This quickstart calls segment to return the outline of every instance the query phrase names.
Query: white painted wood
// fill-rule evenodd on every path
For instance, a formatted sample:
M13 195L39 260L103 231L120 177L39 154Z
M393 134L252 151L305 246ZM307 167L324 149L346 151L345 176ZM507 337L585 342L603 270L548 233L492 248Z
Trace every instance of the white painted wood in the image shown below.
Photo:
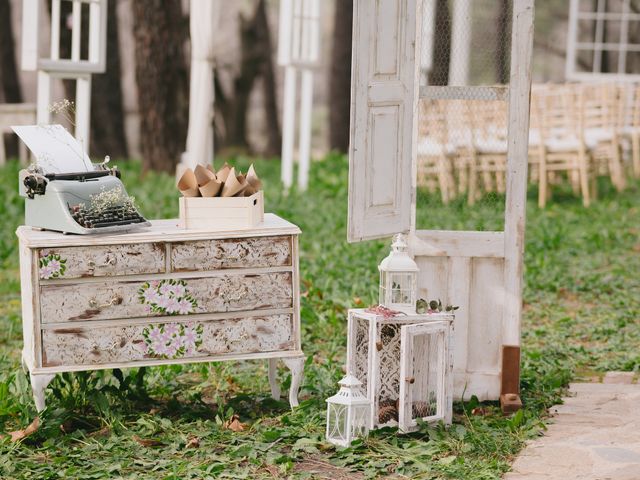
M51 23L50 58L53 60L59 60L60 40L60 20L61 0L52 0L51 7Z
M75 137L83 146L84 150L88 153L89 149L90 131L90 122L91 118L90 114L91 106L91 75L83 75L76 78L76 98L75 107L76 111L75 118Z
M375 2L367 0L355 0L354 5L354 16L350 146L349 209L348 240L352 241L389 236L397 232L408 231L410 227L412 199L415 193L411 186L417 136L417 110L419 94L420 63L419 56L421 37L420 31L422 2L417 0L382 0Z
M531 62L533 47L533 18L534 0L515 0L513 6L512 51L511 55L509 118L505 223L505 299L503 335L503 342L508 345L520 345L520 332L522 309L523 264L526 206L528 154L531 80Z
M232 315L228 319L205 322L189 322L184 325L184 318L172 317L150 325L138 325L126 327L107 327L101 328L72 326L62 329L43 331L43 367L130 362L135 366L135 362L149 358L184 358L209 357L221 354L236 354L281 351L293 349L292 320L291 315L279 315L267 317L256 316L236 320ZM198 342L192 351L165 354L154 350L155 343L145 341L144 333L161 327L174 329L178 338L182 338L180 331L181 324L192 329L202 328L201 333L194 334Z
M186 229L197 229L208 228L222 231L227 230L250 229L256 227L264 221L264 196L261 190L248 197L179 197L179 209L180 225Z
M283 66L288 66L291 62L292 27L293 11L293 0L280 0L278 31L278 48L277 57L278 65Z
M509 90L509 86L499 85L494 86L421 86L420 91L420 98L426 99L443 100L454 100L458 99L471 100L501 100L505 101L508 100Z
M436 0L424 0L422 19L422 44L420 60L421 64L421 85L427 85L428 81L428 75L432 68L434 52L435 20L435 14Z
M308 69L302 70L301 87L300 116L299 162L298 177L298 188L302 191L306 191L308 185L311 151L312 108L313 96L313 72Z
M417 417L426 422L437 422L451 417L452 403L447 389L452 372L450 368L448 342L449 322L431 322L402 326L401 331L401 344L399 390L399 412L398 424L400 431L405 432L415 431L419 428L413 412L415 399L420 402L428 401L435 388L436 398L436 410L434 414ZM429 350L434 346L438 352L433 356ZM430 343L425 346L425 341Z
M21 39L22 43L21 50L21 68L26 71L35 71L38 65L39 49L39 0L23 0L22 3L22 34Z
M451 55L449 73L449 84L455 86L467 85L469 76L472 17L472 4L471 0L454 0L452 9L451 44Z
M36 374L30 373L30 380L34 396L35 403L36 409L38 413L44 410L45 406L45 390L48 385L55 376L55 374Z
M43 324L55 322L73 322L144 317L153 317L164 314L149 308L151 301L143 302L140 298L140 290L145 288L147 282L133 281L106 281L108 282L76 285L48 285L41 288L40 298L41 304L41 320ZM292 276L288 272L245 276L229 275L188 279L184 280L177 276L171 280L182 280L186 293L197 303L188 310L188 314L228 312L292 307Z
M27 125L32 125L36 123L36 108L35 104L29 103L10 103L6 104L0 104L0 138L0 165L6 164L6 155L4 139L4 134L13 134L12 126ZM19 142L19 157L22 164L28 163L28 152L24 142Z
M82 30L81 7L81 3L73 0L72 5L72 23L71 56L71 60L75 62L80 61L80 54L81 36Z
M201 240L256 237L286 235L295 235L301 233L300 229L295 225L271 213L266 213L265 222L253 230L244 230L220 232L215 230L186 230L179 228L177 219L161 220L151 220L151 227L128 233L93 236L65 235L58 232L39 230L25 226L18 227L17 232L18 238L24 241L26 246L33 248L45 248L69 246L115 245L153 242L159 240L169 242L181 242Z
M300 339L299 281L297 227L271 214L259 229L232 232L190 231L178 229L176 220L155 222L147 232L95 237L71 236L19 227L24 339L23 362L33 377L33 390L38 410L44 409L44 389L53 374L61 372L227 360L270 359L273 367L277 358L285 359L292 376L289 398L292 406L296 406L304 362ZM213 245L221 246L222 256L208 264L208 270L189 270L169 273L172 258L186 267L179 259L190 251L198 252L206 265L206 252L218 252ZM65 254L65 272L74 278L39 278L39 265L41 257L60 262ZM145 296L144 291L158 289L158 294L190 299L179 315L171 315L159 300ZM153 341L156 330L171 336L167 343ZM272 368L270 374L273 394L279 393ZM103 262L104 271L96 272L97 262ZM184 290L162 291L163 285ZM143 259L150 252L156 252L155 259ZM193 249L194 242L203 247ZM141 273L148 270L162 273ZM162 308L156 311L153 302Z
M284 91L283 120L282 145L282 156L281 179L286 190L287 190L293 185L293 163L294 159L293 155L295 132L295 106L297 77L296 70L292 65L285 66Z
M51 116L49 108L51 101L51 86L52 79L50 74L44 71L40 70L37 73L37 124L47 124L51 123Z
M420 230L411 235L411 253L416 256L440 256L463 257L481 257L504 258L504 233L488 231L450 231Z

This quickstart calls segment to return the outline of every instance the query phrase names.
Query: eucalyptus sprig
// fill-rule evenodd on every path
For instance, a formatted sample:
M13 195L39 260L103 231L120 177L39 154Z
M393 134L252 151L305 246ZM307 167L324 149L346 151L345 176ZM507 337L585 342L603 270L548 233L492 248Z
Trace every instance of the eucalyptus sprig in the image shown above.
M459 309L459 306L447 305L443 308L443 304L440 299L428 301L422 298L417 300L416 305L416 311L418 314L431 313L440 313L444 312L451 313Z

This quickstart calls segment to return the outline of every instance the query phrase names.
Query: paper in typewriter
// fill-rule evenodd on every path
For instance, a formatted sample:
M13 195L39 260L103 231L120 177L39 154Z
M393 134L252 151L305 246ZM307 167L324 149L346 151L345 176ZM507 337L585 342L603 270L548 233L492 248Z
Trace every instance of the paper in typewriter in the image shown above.
M45 174L54 173L79 173L95 170L90 159L85 152L82 146L62 125L55 124L52 125L12 126L13 130L23 141L35 156L37 165L41 167Z

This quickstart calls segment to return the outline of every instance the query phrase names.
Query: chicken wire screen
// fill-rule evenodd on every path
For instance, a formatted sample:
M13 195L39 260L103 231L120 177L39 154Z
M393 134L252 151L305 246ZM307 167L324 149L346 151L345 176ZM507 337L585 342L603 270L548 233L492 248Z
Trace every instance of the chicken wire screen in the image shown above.
M508 117L508 89L511 42L512 0L426 0L424 7L421 61L421 81L417 156L418 162L418 193L417 228L437 229L502 230L504 225L504 201L507 151ZM456 212L465 211L463 215L451 215L451 208ZM442 203L450 205L447 209L442 209Z

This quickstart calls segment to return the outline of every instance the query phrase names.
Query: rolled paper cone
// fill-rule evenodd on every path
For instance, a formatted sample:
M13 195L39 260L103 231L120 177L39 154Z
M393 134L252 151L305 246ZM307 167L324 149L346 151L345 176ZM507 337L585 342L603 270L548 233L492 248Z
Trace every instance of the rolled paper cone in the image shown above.
M204 197L214 197L218 194L222 187L223 183L218 180L214 178L205 184L199 187L199 190L203 198Z
M233 168L229 166L227 162L225 162L225 163L221 169L216 173L216 177L222 182L226 182L228 176L230 172Z
M215 170L214 170L212 165L211 164L207 164L206 169L211 172L215 174Z
M207 184L212 180L216 180L216 174L199 164L195 168L194 174L195 174L198 185L201 187Z
M262 186L262 182L257 175L254 168L253 164L251 164L247 173L246 178L248 182L254 190L254 192L260 190Z
M183 174L178 182L178 188L184 197L198 197L200 194L196 177L192 169L188 167Z
M232 167L230 170L226 180L223 187L221 195L223 197L231 197L236 195L244 190L248 184L243 176L237 176L234 168Z
M243 196L248 197L258 192L257 191L251 184L248 184L246 188L245 188L243 192Z

